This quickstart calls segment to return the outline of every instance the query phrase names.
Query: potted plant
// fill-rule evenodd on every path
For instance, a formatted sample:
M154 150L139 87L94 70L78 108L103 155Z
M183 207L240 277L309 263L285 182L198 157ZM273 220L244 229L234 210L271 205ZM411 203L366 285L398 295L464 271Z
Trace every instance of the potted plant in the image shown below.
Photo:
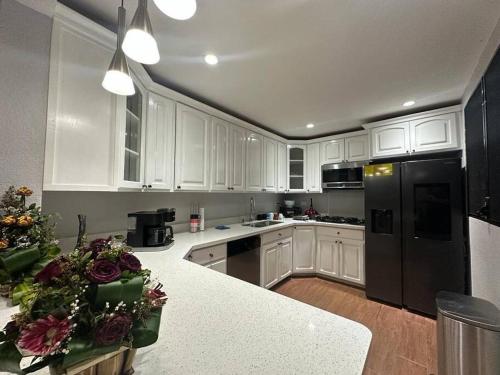
M34 275L59 254L60 250L57 245L54 234L54 222L51 216L42 214L41 208L34 203L27 205L25 200L32 195L32 190L25 186L15 189L12 185L4 194L0 202L0 295L11 298L14 304L19 303L25 290L32 282Z
M36 274L33 283L26 292L20 304L20 312L12 317L0 337L0 371L8 371L16 373L28 373L49 365L53 374L77 374L93 366L93 374L128 373L135 349L153 344L157 340L162 307L167 298L160 283L154 287L150 279L150 271L142 268L141 264L120 237L95 240L68 254L57 257ZM32 364L21 370L19 362L24 357L34 357Z

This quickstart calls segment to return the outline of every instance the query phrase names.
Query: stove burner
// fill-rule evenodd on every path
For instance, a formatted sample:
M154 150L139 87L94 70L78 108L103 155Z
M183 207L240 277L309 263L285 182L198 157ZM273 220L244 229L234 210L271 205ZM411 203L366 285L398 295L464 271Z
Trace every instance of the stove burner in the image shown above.
M343 224L360 225L364 225L366 220L353 217L331 216L320 216L315 219L320 222L335 223Z

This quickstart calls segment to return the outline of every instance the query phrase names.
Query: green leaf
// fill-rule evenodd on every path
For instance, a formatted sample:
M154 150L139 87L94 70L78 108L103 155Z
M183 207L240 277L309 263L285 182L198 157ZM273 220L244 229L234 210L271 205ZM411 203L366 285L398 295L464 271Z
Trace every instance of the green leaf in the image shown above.
M33 284L32 279L27 278L23 282L19 284L14 288L13 293L12 301L13 305L21 304L21 310L26 309L29 302L33 296L33 288L32 290Z
M12 373L21 374L25 373L20 369L20 362L22 358L21 354L15 346L14 342L9 341L7 342L3 342L0 346L0 371L10 372Z

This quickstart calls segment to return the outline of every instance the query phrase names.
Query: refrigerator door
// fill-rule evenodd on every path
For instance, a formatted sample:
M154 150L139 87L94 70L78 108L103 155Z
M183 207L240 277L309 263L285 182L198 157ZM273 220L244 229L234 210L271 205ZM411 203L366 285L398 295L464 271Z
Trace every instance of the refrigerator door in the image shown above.
M463 227L463 213L461 163L460 159L442 159L426 161L408 162L402 164L402 178L403 258L403 305L410 309L431 315L436 315L436 306L435 301L437 292L442 290L460 293L465 293L465 251Z
M365 215L366 225L365 260L366 295L370 298L401 306L402 302L402 255L400 191L400 163L368 165L364 169L365 193Z

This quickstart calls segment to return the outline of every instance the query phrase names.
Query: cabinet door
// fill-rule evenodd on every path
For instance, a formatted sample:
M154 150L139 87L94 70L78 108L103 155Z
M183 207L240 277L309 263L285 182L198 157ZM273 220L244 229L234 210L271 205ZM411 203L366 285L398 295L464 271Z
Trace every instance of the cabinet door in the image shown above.
M277 186L278 192L285 192L287 189L287 145L282 143L278 143L278 152L277 175Z
M263 161L263 138L261 135L254 133L248 133L247 138L247 152L246 175L246 187L248 191L262 191L263 187L262 175Z
M174 168L175 116L175 103L171 100L162 97L153 93L149 93L146 133L146 159L145 184L149 188L163 190L171 190L173 187Z
M229 185L230 165L229 161L230 143L230 129L231 125L227 122L217 118L212 118L212 147L211 151L212 155L211 162L211 169L212 173L211 180L211 190L218 191L225 191L230 190Z
M345 157L347 161L364 161L369 160L369 146L368 135L359 135L361 136L349 137L345 139Z
M273 140L268 138L264 138L264 151L263 174L264 190L274 192L278 189L276 187L277 181L277 175L276 171L277 167L277 142Z
M364 284L364 242L342 238L339 240L341 264L340 277L353 283Z
M307 179L306 192L321 192L321 184L320 167L321 169L320 160L320 144L318 143L307 145L307 155L306 159L307 163L307 171L306 175Z
M383 157L395 155L399 155L409 153L410 148L409 121L380 127L370 130L372 158Z
M282 280L292 274L292 238L287 238L282 241L280 247L280 257L279 255L280 260L279 279Z
M468 215L484 220L488 219L488 212L483 209L486 201L485 198L489 196L488 173L488 168L484 168L488 163L487 151L485 147L486 141L486 125L483 114L484 102L484 98L483 81L481 81L469 100L464 111L466 146L468 197Z
M310 226L298 226L294 227L293 236L293 271L296 273L315 273L315 233L314 227Z
M209 190L210 154L210 116L202 112L187 106L181 104L177 104L176 139L175 181L176 190Z
M304 192L306 188L306 146L288 146L288 190L291 192Z
M332 236L320 235L317 239L317 254L316 269L317 273L333 277L339 277L339 271L340 267L339 264L340 260L339 245L339 240Z
M451 113L417 120L410 121L410 130L411 152L418 152L442 150L458 147L458 130L457 113Z
M334 163L340 163L345 161L345 142L343 138L341 139L336 139L321 143L321 164Z
M277 242L272 244L266 245L263 249L264 266L263 279L263 283L262 283L265 288L270 288L279 281L279 258L280 246Z
M206 267L221 273L226 274L227 272L227 263L226 259L223 259L206 265Z
M229 186L232 191L245 191L245 177L246 155L246 131L242 128L235 125L232 125L230 129L230 154L229 159L230 165Z

